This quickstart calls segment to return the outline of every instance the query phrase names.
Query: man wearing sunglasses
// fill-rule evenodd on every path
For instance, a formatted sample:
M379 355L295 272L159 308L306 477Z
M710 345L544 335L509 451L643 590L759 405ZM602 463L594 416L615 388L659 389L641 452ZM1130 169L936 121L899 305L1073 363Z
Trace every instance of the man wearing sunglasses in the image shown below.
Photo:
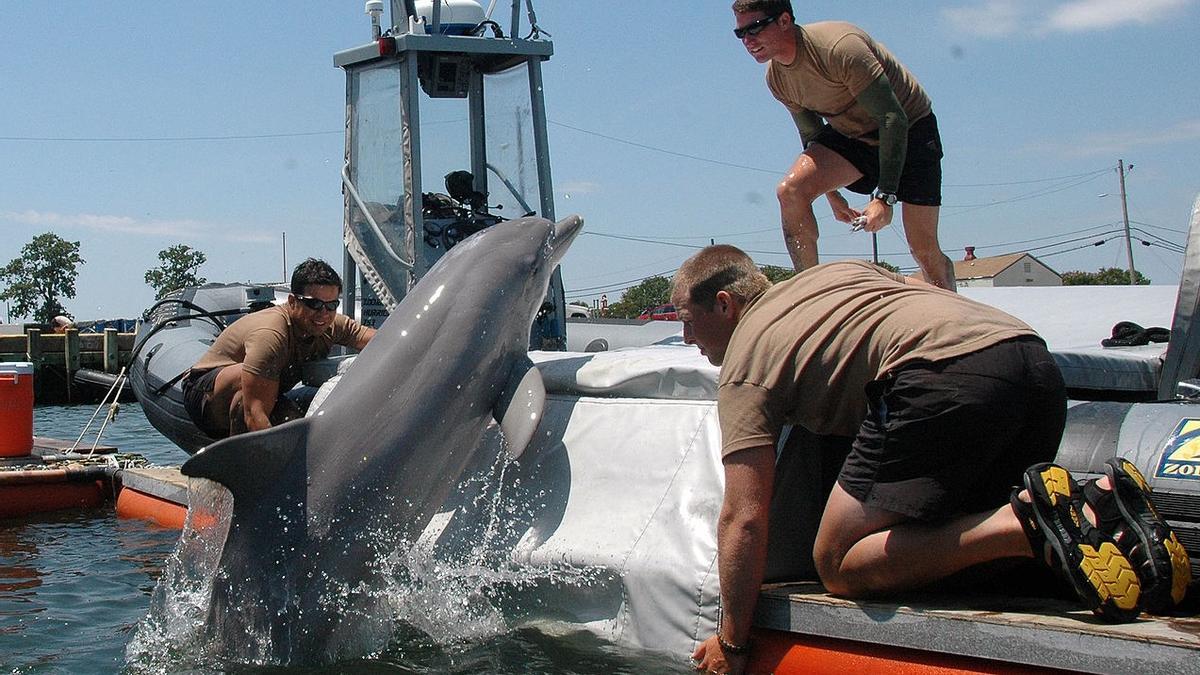
M334 344L363 349L377 331L336 312L342 287L340 277L325 261L309 258L296 267L291 278L291 291L286 304L269 307L238 319L221 333L205 355L191 368L182 385L188 412L201 431L215 439L266 428L304 415L300 407L285 395L300 379L300 366L305 362L325 358Z
M805 148L777 188L786 247L798 272L818 264L818 227L811 203L825 194L835 217L844 223L861 222L861 229L874 233L891 223L895 205L901 202L904 230L911 251L928 282L949 290L955 290L953 265L940 249L937 232L941 194L941 142L929 98L914 76L883 46L857 27L841 21L797 25L790 0L736 0L732 6L736 21L734 33L752 57L767 65L766 78L771 92L791 112ZM838 190L843 187L872 197L862 211L851 207Z

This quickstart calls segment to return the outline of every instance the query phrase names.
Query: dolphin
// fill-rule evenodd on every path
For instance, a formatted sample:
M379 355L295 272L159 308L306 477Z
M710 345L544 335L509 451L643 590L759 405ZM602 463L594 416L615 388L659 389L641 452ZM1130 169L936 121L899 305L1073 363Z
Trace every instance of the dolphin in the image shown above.
M269 429L224 439L200 450L181 467L184 475L217 481L232 493L233 507L209 602L204 638L219 657L259 663L320 663L361 656L384 647L392 626L382 589L390 556L415 541L472 459L491 420L498 421L510 455L518 457L536 431L545 397L545 386L527 354L533 317L542 305L554 269L583 225L574 215L556 223L534 216L503 222L476 233L453 247L407 294L316 414Z

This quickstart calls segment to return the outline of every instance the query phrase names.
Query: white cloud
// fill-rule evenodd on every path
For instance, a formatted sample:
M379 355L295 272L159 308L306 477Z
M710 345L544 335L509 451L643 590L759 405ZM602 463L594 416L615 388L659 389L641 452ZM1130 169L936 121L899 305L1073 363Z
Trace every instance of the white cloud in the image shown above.
M1180 122L1171 127L1156 131L1129 131L1093 133L1057 146L1057 151L1065 155L1078 157L1111 156L1139 147L1200 141L1200 118ZM1045 143L1027 147L1043 153L1050 148Z
M944 17L956 31L987 37L1000 37L1017 32L1021 27L1026 10L1017 0L988 0L981 5L947 8L942 11Z
M1018 33L1035 34L1105 30L1128 24L1150 24L1166 21L1197 0L1073 0L1055 3L1033 0L983 0L972 4L942 9L942 15L954 31L984 37L1001 37Z
M91 214L67 214L27 210L19 212L0 212L0 220L50 228L76 227L96 231L146 236L198 239L213 239L237 242L259 242L274 241L273 236L249 234L239 230L193 220L141 220L127 216Z
M1075 32L1093 30L1102 30L1129 23L1151 24L1168 18L1191 3L1193 0L1075 0L1052 9L1048 18L1049 28L1067 32Z

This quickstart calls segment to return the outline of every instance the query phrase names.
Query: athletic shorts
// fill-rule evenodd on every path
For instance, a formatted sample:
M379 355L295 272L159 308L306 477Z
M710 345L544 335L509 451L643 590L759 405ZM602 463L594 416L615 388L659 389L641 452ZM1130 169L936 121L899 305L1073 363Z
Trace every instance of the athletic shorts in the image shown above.
M209 428L205 418L205 409L208 398L215 386L215 381L222 368L219 367L197 373L190 372L182 381L181 386L184 397L185 408L194 424L204 433L213 438L223 438L228 436L228 429L218 430Z
M899 201L924 206L941 206L941 160L943 152L935 115L931 112L910 125L905 163L896 193ZM879 184L879 147L843 135L827 125L812 141L828 148L844 158L863 174L862 178L847 186L848 190L862 194L871 194Z
M869 414L862 424L837 481L849 495L868 506L927 521L989 510L1007 503L1013 487L1021 485L1026 467L1055 458L1066 418L1066 391L1061 374L1041 339L1032 336L1008 340L961 357L935 362L922 362L904 367L889 378L868 383Z

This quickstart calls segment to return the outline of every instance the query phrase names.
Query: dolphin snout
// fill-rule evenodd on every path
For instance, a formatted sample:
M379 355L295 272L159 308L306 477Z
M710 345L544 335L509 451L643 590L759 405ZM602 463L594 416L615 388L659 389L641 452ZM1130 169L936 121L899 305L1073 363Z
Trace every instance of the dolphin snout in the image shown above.
M583 224L583 219L577 215L571 215L561 220L554 224L554 236L552 242L553 250L553 258L556 263L560 260L576 236L581 232Z

